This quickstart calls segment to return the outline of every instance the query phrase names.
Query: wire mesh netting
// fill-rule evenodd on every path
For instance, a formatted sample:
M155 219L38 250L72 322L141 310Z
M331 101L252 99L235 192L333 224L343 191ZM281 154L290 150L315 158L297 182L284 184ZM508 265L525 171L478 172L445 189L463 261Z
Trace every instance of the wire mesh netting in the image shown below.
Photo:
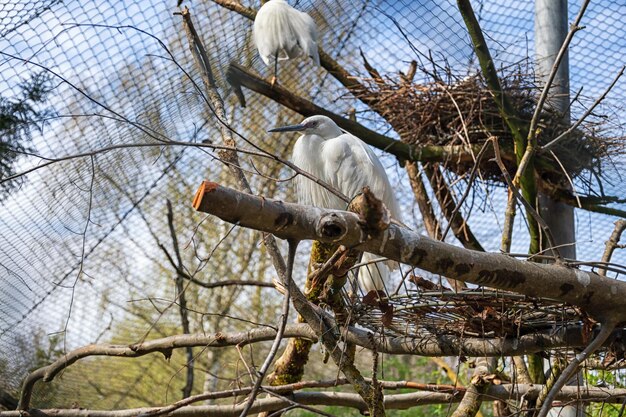
M195 190L204 178L228 184L232 181L211 144L222 143L213 116L202 95L202 83L192 59L175 2L15 1L0 5L0 109L23 109L11 137L23 145L3 179L27 172L3 184L0 215L0 388L15 394L27 372L76 347L95 342L133 343L144 339L182 333L176 286L178 253L186 271L201 283L184 285L192 332L238 331L260 323L274 326L280 307L279 294L262 286L234 286L212 291L206 285L231 278L269 283L275 277L258 234L196 213L190 207ZM302 0L291 3L312 15L319 27L322 47L354 77L370 81L361 53L383 76L398 80L414 59L419 67L414 83L431 84L433 71L445 69L454 82L477 73L477 64L462 20L454 2L365 0L333 1ZM233 60L268 78L272 76L251 45L251 20L210 1L189 4L195 24L207 46L233 128L241 135L239 147L252 143L288 159L295 137L267 135L266 129L301 119L298 115L261 96L245 90L247 106L241 109L225 78L226 69ZM149 355L128 366L120 360L88 360L67 371L60 382L36 390L34 406L69 407L67 392L83 407L108 408L149 404L145 399L155 392L164 403L183 384L185 360L181 352L169 360ZM624 63L626 8L617 2L603 1L591 4L584 17L585 30L578 32L569 53L574 120L601 95ZM474 6L499 69L519 68L532 77L534 8L532 2L474 1ZM379 132L398 137L386 122L347 92L332 76L306 59L281 63L277 79L290 90L340 115L355 112L358 121ZM488 251L498 251L506 196L505 188L484 181L461 211L479 240ZM292 184L290 171L267 159L241 154L255 193L295 201ZM611 215L576 210L577 258L598 261L616 218ZM601 172L584 171L573 182L582 194L626 195L621 175L626 161L623 155L604 155ZM198 391L233 382L243 374L236 360L221 353L198 351ZM620 80L590 120L609 137L622 137L626 83ZM423 227L406 175L394 158L377 150L389 173L409 227ZM551 305L537 321L580 320L578 313ZM456 298L443 299L432 294L406 299L412 288L396 302L456 305ZM516 221L513 252L525 252L529 240L524 220ZM302 283L308 258L306 249L300 249L296 277ZM531 314L532 304L511 301L511 307ZM24 95L25 85L39 85L40 96ZM455 182L453 190L461 196L467 184L464 178ZM459 309L432 320L456 321ZM626 254L617 250L613 262L626 264ZM167 218L167 199L173 205L173 220ZM579 2L571 2L570 16L577 14ZM612 209L625 210L626 204L610 203ZM369 309L370 313L378 327L377 309ZM245 6L257 8L258 2L244 1ZM199 146L174 145L171 140ZM167 382L155 389L155 381Z

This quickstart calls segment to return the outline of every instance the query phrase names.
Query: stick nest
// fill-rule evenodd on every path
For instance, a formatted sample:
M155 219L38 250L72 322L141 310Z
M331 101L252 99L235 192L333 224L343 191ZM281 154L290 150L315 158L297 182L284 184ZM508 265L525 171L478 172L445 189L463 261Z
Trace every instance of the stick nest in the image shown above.
M375 78L362 80L368 87L360 97L373 103L372 107L390 124L404 142L419 146L430 145L481 145L494 136L498 138L505 163L510 173L514 173L516 166L512 134L499 112L492 96L480 75L471 76L456 82L445 83L438 81L425 84L416 84L403 77L398 81L375 74ZM586 171L592 171L597 178L602 176L602 161L617 153L624 153L624 137L610 137L610 129L597 121L584 123L553 147L551 152L538 152L535 165L539 177L564 190L568 189L569 181L563 171L573 178ZM538 90L529 80L529 76L518 73L500 78L503 88L525 123L529 124L537 102ZM538 143L543 146L567 130L568 126L562 122L562 115L548 107L540 117ZM483 177L496 182L504 182L499 167L489 158L483 158L480 167ZM446 169L460 175L469 172L473 165L472 161L447 160Z

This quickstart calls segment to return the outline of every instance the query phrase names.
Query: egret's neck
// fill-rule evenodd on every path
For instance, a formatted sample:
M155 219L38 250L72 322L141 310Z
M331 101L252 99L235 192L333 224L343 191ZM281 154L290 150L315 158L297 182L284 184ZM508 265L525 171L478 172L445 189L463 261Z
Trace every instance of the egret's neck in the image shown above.
M333 139L343 134L343 132L337 125L333 124L332 125L328 124L330 125L325 125L321 126L315 130L314 134L320 137L325 140Z

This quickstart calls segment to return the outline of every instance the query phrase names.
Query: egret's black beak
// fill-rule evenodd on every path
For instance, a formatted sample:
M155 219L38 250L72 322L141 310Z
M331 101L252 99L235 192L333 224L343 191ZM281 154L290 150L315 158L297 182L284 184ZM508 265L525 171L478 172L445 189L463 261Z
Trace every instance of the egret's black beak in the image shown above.
M294 125L287 126L281 127L279 127L268 130L268 132L285 132L298 131L302 131L306 129L306 126L302 124L298 124Z

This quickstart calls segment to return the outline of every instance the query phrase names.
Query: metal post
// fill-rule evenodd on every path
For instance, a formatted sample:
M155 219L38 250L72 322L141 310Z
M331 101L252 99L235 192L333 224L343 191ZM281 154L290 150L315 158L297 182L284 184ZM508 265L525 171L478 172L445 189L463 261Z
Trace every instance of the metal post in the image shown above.
M536 72L537 80L542 88L541 82L546 80L550 73L557 55L560 50L568 31L568 0L535 0L535 34ZM554 201L545 195L539 194L539 201L540 213L553 233L556 245L567 245L558 248L564 257L576 259L575 237L575 220L573 207ZM559 67L551 89L547 105L562 113L565 121L568 125L570 121L569 106L569 60L566 54ZM549 416L571 417L584 416L584 407L567 406L552 409ZM576 385L582 376L580 372L568 385Z
M535 0L535 38L536 60L536 73L539 83L547 78L568 31L568 0ZM573 207L552 200L543 194L539 196L540 213L546 221L552 232L558 245L569 245L559 248L564 257L576 259L575 236L575 220ZM548 105L562 113L565 121L569 124L569 63L567 54L562 61L551 89Z

